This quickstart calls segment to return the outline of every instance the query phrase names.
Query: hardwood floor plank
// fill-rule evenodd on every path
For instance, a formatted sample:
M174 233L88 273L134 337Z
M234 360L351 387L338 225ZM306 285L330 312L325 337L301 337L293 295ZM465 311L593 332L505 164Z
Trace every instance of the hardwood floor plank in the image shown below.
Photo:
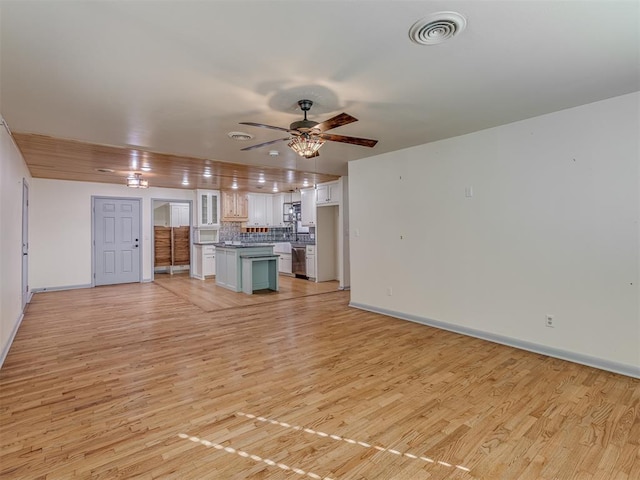
M549 479L634 479L640 471L640 381L631 378L348 307L349 291L337 291L337 286L290 279L283 292L261 296L219 292L214 283L175 276L152 283L35 294L0 374L0 478L111 479L117 478L208 479L278 479L307 478L404 480Z

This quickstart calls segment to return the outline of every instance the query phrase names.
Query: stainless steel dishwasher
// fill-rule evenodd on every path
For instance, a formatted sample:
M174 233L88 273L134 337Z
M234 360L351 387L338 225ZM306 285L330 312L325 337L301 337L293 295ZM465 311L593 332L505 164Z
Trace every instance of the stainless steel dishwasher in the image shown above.
M291 245L292 261L292 273L296 276L302 276L306 278L306 246L299 246Z

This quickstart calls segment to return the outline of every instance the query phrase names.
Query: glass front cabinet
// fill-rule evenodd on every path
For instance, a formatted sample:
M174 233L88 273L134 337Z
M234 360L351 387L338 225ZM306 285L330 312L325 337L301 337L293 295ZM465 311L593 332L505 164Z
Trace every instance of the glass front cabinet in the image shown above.
M215 190L197 190L198 218L198 226L203 227L219 226L220 222L220 192Z

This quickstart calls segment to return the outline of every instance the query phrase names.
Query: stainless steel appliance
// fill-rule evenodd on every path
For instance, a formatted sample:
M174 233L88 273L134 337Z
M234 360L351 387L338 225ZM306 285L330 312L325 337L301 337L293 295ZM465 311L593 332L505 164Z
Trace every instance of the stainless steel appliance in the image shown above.
M302 276L306 278L306 246L299 246L291 245L292 263L292 273L296 276Z

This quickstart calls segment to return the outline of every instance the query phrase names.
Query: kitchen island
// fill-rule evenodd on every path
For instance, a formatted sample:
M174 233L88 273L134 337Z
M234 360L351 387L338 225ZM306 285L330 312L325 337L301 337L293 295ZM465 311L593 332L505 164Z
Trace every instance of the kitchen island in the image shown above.
M236 292L244 292L250 294L255 290L264 289L278 290L278 272L277 263L278 255L273 255L273 244L263 244L249 243L237 244L217 243L216 248L216 285L223 287Z

